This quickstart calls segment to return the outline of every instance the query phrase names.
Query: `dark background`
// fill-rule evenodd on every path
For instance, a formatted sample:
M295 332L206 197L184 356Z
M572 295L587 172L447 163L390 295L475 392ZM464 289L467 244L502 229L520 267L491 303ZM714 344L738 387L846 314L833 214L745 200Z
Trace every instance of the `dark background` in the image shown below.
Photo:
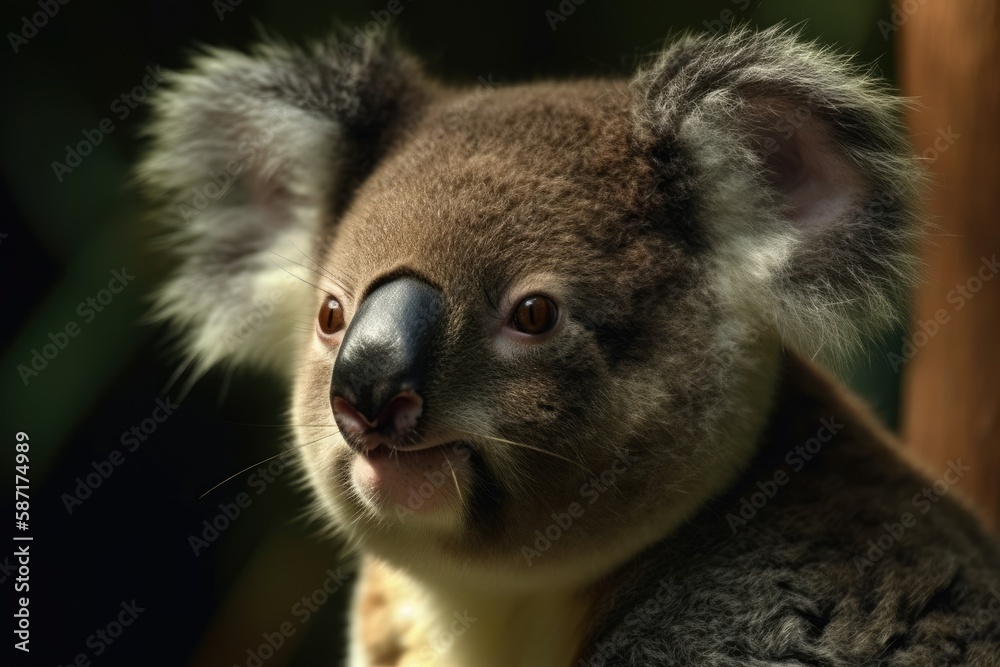
M336 21L360 28L387 3L242 0L239 4L208 0L163 3L70 1L33 34L14 51L9 33L23 33L23 18L41 12L37 1L15 0L2 8L0 162L0 269L4 298L0 332L0 419L5 477L12 473L15 432L27 431L31 445L31 656L16 653L16 664L69 665L82 652L96 665L246 665L265 633L290 620L296 632L263 665L325 665L342 650L344 589L305 622L291 611L295 601L322 586L328 569L349 572L349 560L303 516L307 496L296 489L294 472L284 471L263 489L244 473L199 500L201 494L230 475L282 451L285 392L272 379L248 373L212 372L182 398L184 379L170 383L180 361L167 330L144 322L151 292L169 264L157 247L128 173L142 147L140 132L148 111L141 103L122 120L116 98L142 83L147 66L182 67L197 44L245 47L266 31L298 40L322 35ZM403 0L405 9L392 23L399 36L442 78L473 84L480 75L502 83L552 76L629 73L637 56L655 50L669 34L684 29L715 30L734 20L761 26L804 22L805 35L850 50L892 79L893 43L884 39L876 22L889 17L889 3L860 0L808 3L777 0L705 0L695 3L629 3L588 0L552 28L545 11L558 11L560 1L469 3ZM883 351L875 348L843 373L894 426L898 388ZM188 541L243 492L252 502L196 557ZM0 530L0 583L5 602L3 636L10 637L13 590L11 527L5 522ZM115 126L72 172L57 177L52 168L105 117ZM81 329L42 371L24 381L19 369L72 320ZM152 415L159 397L181 405L131 453L120 441L124 433ZM112 271L123 269L136 278L88 323L77 307L107 286ZM145 609L98 657L91 635L116 619L124 601ZM96 467L105 469L114 450L121 452L121 462L70 514L65 500Z

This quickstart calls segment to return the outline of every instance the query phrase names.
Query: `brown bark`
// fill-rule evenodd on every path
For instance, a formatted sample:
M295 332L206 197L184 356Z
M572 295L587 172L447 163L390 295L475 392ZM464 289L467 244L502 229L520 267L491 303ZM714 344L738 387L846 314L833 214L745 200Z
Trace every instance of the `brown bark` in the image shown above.
M1000 526L1000 357L1000 276L987 260L1000 259L1000 5L993 0L907 0L896 4L899 44L900 80L903 93L916 98L918 106L909 113L908 122L914 147L924 156L930 179L927 211L932 226L922 251L927 277L916 296L913 327L907 340L915 346L904 365L902 419L904 438L933 471L945 472L949 460L972 466L959 483L962 493L974 501L993 528Z

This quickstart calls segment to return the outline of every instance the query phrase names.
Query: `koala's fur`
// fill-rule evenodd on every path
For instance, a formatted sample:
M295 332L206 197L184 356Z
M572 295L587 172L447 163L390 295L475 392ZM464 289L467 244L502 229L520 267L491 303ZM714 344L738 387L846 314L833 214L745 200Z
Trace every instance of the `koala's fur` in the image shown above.
M161 293L162 315L180 325L197 370L223 361L267 366L295 382L292 415L305 476L321 510L364 555L350 638L350 665L576 665L849 666L1000 665L1000 549L949 493L923 514L915 499L928 485L866 411L805 357L840 357L894 320L912 278L918 179L897 119L899 102L843 58L776 29L681 39L627 80L547 82L485 90L446 87L427 78L414 60L386 41L361 48L333 39L307 50L273 43L249 54L209 51L156 98L151 151L139 170L173 232L182 266ZM352 485L353 452L340 437L329 406L335 352L306 328L327 293L341 300L348 321L373 286L399 274L416 276L442 289L448 305L422 427L444 443L437 510L384 505ZM513 303L536 291L553 296L563 315L558 332L541 343L521 346L496 335ZM869 547L908 512L916 521L875 558ZM538 538L576 502L584 512L547 544ZM788 478L763 505L755 495L780 469ZM264 300L277 310L233 338ZM797 469L795 450L823 446ZM216 180L229 188L222 196L204 190Z

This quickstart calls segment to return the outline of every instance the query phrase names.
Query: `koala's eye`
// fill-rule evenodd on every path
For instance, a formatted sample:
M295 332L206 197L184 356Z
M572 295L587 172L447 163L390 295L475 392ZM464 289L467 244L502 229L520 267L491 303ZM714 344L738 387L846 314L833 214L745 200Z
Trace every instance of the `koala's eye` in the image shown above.
M555 304L547 297L538 295L529 297L521 302L514 311L512 318L512 324L518 331L532 335L540 335L551 329L556 322L557 310Z
M327 296L322 303L318 316L318 325L322 334L327 335L333 335L344 327L344 314L341 305L337 299L331 296Z

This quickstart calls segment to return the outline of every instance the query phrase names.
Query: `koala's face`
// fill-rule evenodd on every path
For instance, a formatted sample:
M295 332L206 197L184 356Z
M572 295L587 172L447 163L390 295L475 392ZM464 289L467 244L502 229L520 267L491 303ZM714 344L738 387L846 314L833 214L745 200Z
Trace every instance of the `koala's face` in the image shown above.
M444 101L428 108L401 145L372 172L341 219L331 244L321 250L311 315L317 329L303 348L296 384L294 418L302 443L318 436L317 424L337 428L330 396L349 394L349 403L381 383L390 385L359 409L371 422L400 391L413 390L421 403L412 430L395 431L393 409L367 430L382 432L352 446L352 424L342 424L348 432L302 450L311 482L339 520L392 557L411 559L415 551L432 553L435 560L514 572L566 568L565 556L598 548L609 554L629 549L689 505L733 453L707 454L699 450L737 386L722 387L714 337L723 317L709 288L705 260L667 211L683 209L684 190L659 181L648 149L631 124L632 94L622 85L592 83L502 90ZM357 336L356 327L387 327L408 297L416 303L414 313L388 341L353 341L358 359L337 359L346 337ZM400 295L359 314L360 306L399 284ZM420 351L389 366L374 363L412 345ZM341 312L335 331L326 331L332 305ZM349 363L363 378L349 378L336 365ZM405 288L414 279L438 294Z
M186 326L192 354L206 365L221 360L262 363L294 379L293 422L304 471L323 511L353 542L425 576L526 583L578 581L606 571L668 532L732 479L751 456L765 420L784 345L807 353L842 348L893 317L911 245L912 165L894 117L895 103L837 59L774 32L682 41L628 82L543 83L486 91L451 91L427 82L413 63L386 44L348 55L329 45L309 53L268 46L251 57L228 54L206 58L159 97L152 133L160 141L142 169L156 193L177 203L186 221L176 232L184 265L160 298L164 314ZM274 316L255 326L242 345L224 348L219 343L289 271L298 274ZM230 182L219 201L197 200L199 173ZM305 336L293 325L310 322Z

